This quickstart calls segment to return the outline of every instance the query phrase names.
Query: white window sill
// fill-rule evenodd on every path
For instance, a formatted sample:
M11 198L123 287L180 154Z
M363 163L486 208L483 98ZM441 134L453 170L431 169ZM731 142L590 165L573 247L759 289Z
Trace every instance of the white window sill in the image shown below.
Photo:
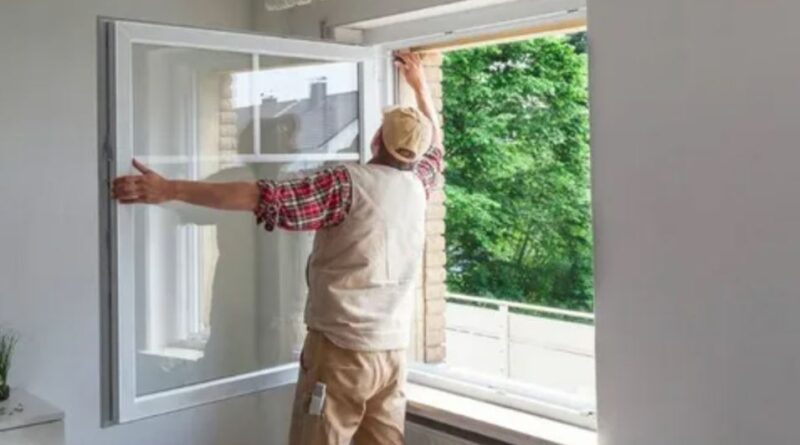
M178 347L165 347L157 350L141 350L139 353L150 356L173 360L179 360L191 362L196 362L203 358L204 354L204 351L195 349Z
M408 383L406 390L408 401L408 413L444 424L456 428L516 445L597 445L597 436L596 432L515 410L488 403L429 387Z

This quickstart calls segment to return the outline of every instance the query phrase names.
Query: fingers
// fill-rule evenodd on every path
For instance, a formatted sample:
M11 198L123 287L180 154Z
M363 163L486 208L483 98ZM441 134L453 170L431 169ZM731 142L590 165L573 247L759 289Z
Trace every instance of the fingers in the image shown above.
M397 53L398 58L400 58L403 62L405 64L409 66L417 66L421 65L422 60L420 54L416 52L402 51Z
M135 175L125 176L114 179L111 185L111 194L113 198L124 204L137 203L158 204L169 200L167 181L157 175L151 174L146 175Z
M119 192L131 190L134 188L136 188L141 181L140 177L127 176L125 177L116 178L113 182L112 187L112 191L119 191Z
M148 179L159 177L149 168L134 158L132 164L135 169L143 175L134 175L122 176L115 179L112 184L111 191L112 198L123 204L142 203L150 202L149 194L148 192L149 188L146 183Z
M153 171L138 161L134 158L132 162L135 169L136 168L140 173L144 174L153 173Z
M124 176L114 179L114 180L112 185L114 189L125 189L138 186L142 183L144 179L140 176Z
M411 68L419 67L421 64L421 58L419 53L412 52L408 51L399 51L394 54L399 60L395 60L395 64L400 67Z
M142 176L125 176L114 179L112 186L112 197L124 203L131 203L141 199L143 194L142 181Z

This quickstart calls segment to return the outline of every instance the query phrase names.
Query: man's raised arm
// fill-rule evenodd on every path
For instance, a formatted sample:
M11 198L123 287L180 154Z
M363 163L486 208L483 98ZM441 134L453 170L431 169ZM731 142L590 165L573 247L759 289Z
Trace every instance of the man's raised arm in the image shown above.
M438 148L443 149L443 136L438 117L428 83L425 78L424 69L422 63L422 59L419 53L409 52L399 52L395 55L400 60L396 63L402 74L415 94L417 106L422 113L426 115L431 122L433 131L432 140L432 146Z

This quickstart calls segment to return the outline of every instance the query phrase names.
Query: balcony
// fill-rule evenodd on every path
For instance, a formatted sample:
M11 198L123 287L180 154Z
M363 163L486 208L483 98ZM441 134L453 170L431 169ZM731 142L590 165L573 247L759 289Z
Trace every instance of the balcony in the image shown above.
M573 401L580 401L582 406L593 406L595 401L594 314L513 302L448 293L447 298L446 326L447 364L449 369L476 378L482 378L494 382L508 381L519 387L531 389L535 392L545 391L559 398L565 397Z

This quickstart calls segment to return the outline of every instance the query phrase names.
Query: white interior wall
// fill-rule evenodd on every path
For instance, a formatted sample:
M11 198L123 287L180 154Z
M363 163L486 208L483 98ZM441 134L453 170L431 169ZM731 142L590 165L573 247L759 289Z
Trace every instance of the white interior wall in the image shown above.
M786 0L680 2L607 0L590 9L593 163L597 261L599 417L603 444L796 444L795 414L800 408L798 354L793 344L800 335L797 265L800 261L800 239L796 234L800 211L793 203L799 181L798 120L800 53L792 32L800 4ZM265 397L289 398L288 392L243 398L106 430L99 428L99 322L96 157L96 15L105 15L207 26L242 27L274 21L250 10L249 1L197 0L152 1L32 0L4 3L0 9L0 165L2 217L0 235L0 321L19 330L24 337L13 375L14 383L28 388L66 409L69 444L167 444L274 443L286 424L284 407L262 403ZM298 27L276 30L317 36L318 17L311 13ZM334 0L324 0L325 8L334 9ZM291 12L294 21L301 17L299 8Z
M250 0L28 0L2 2L0 8L0 185L0 324L16 329L23 336L11 376L13 385L26 388L66 410L67 445L145 444L240 445L284 443L288 422L291 388L241 398L102 430L100 406L100 308L98 255L97 124L97 52L96 21L98 15L210 27L251 30L256 21L262 24L281 20L254 15Z
M800 50L796 35L796 19L800 14L800 3L788 0L623 1L609 0L589 4L593 175L596 261L599 421L602 443L608 445L786 445L800 442L797 419L800 408L800 321L800 273L800 207L798 203L800 152Z

